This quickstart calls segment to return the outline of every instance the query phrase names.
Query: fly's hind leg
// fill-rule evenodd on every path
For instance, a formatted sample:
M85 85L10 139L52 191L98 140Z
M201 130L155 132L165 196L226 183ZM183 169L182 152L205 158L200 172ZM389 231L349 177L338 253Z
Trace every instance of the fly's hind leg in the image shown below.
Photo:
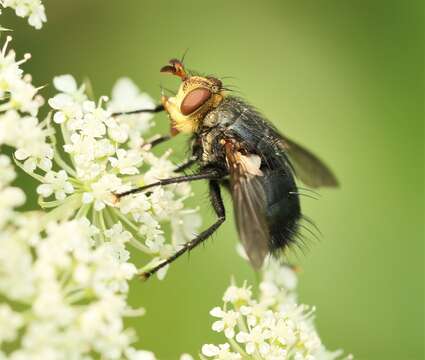
M206 229L193 239L185 244L173 255L152 269L146 272L141 274L142 278L147 279L154 274L159 270L165 266L171 263L177 259L186 252L191 250L204 241L210 237L220 226L225 220L225 209L221 195L220 188L217 180L211 180L209 184L210 194L211 198L211 202L215 211L217 218L216 222Z

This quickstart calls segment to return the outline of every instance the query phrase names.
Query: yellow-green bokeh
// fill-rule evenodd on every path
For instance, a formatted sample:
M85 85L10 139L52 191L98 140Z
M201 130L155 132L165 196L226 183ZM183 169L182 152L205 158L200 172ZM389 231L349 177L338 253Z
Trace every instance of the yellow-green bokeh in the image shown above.
M50 84L53 75L71 73L80 79L90 77L97 95L108 94L115 80L122 75L128 76L158 100L160 82L175 87L177 82L159 74L158 70L170 57L179 57L188 47L187 66L202 72L235 77L228 80L286 134L312 149L330 164L342 183L341 189L321 191L320 201L303 199L304 212L313 219L323 232L323 241L312 244L309 252L298 259L303 271L300 277L300 297L303 302L317 305L317 325L325 344L332 349L340 347L362 359L423 359L424 334L423 261L424 221L423 34L423 4L415 1L342 1L338 0L296 1L153 1L45 0L48 22L41 31L36 31L4 11L1 24L14 29L14 46L20 55L29 51L34 56L24 68L34 76L34 84ZM208 310L218 303L232 275L238 280L257 281L253 271L234 252L237 240L229 199L227 199L229 220L212 240L174 264L165 281L133 282L131 304L146 306L147 316L128 322L138 330L141 346L152 350L162 359L177 359L181 352L196 354L202 343L224 341L211 331ZM197 183L195 204L200 204L206 225L213 220L204 185ZM185 154L183 139L177 139L172 142L178 160ZM165 132L168 126L165 116L158 116L157 132ZM47 97L54 92L50 85L41 92Z

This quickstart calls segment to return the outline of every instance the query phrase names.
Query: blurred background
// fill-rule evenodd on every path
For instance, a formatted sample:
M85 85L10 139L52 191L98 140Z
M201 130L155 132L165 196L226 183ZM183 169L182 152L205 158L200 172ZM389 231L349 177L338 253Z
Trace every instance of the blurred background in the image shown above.
M313 219L323 233L323 241L312 243L307 254L298 256L297 262L302 268L300 279L300 302L317 305L317 324L324 343L330 349L342 348L359 359L424 359L424 168L423 67L423 3L413 1L341 1L337 0L289 1L137 1L118 2L95 0L45 1L48 23L38 32L6 10L2 15L2 25L14 29L14 47L20 55L28 51L34 56L24 68L34 76L34 84L50 84L52 76L70 72L80 80L89 76L97 95L108 94L117 77L129 76L145 91L159 100L159 83L176 89L178 80L159 74L158 70L172 57L179 57L189 48L185 62L189 68L221 76L233 76L225 82L236 86L247 100L256 106L284 133L313 150L333 168L342 183L341 189L321 191L321 200L303 199L304 213ZM164 281L134 282L131 293L131 305L147 307L147 316L128 322L138 329L141 347L154 351L160 359L177 359L182 352L197 354L202 344L224 340L209 329L213 319L207 314L212 307L221 303L221 297L232 276L240 283L245 279L255 285L258 280L253 271L234 251L237 240L230 201L227 196L228 220L212 240L175 263ZM207 200L206 184L195 184L196 196L192 203L201 206L205 226L215 220ZM185 138L172 141L176 160L183 159ZM164 114L157 117L156 133L166 132L169 125ZM46 98L54 92L51 85L41 91Z

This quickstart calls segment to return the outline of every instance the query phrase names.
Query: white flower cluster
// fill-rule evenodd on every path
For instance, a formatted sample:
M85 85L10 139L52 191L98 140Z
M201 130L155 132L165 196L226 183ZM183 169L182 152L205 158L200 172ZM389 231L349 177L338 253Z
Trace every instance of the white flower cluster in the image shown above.
M141 93L129 79L124 78L119 80L113 90L113 97L107 109L103 106L108 98L102 96L97 104L87 98L84 85L79 87L71 75L65 75L54 78L54 85L61 92L48 101L54 112L41 122L36 117L43 100L20 67L24 60L16 61L14 51L6 48L12 38L8 37L0 55L0 77L2 101L0 105L0 143L15 148L14 157L22 168L41 183L37 189L43 208L56 208L49 216L53 220L89 217L92 223L102 230L99 236L105 238L106 227L111 227L119 221L131 235L129 242L149 256L151 260L142 270L147 270L172 254L183 243L191 238L201 223L199 216L194 209L184 209L184 200L191 195L190 185L185 184L153 189L150 197L143 194L132 195L117 201L114 193L126 190L172 176L175 165L168 159L170 151L158 158L144 144L143 135L150 129L152 114L112 117L112 111L154 107L153 101L148 95ZM61 150L57 148L56 130L50 118L60 129L61 138L64 142L63 149L69 156L64 160ZM169 221L172 229L172 240L170 244L165 241L161 224ZM164 277L168 267L164 267L158 274L160 278Z
M46 215L42 212L17 212L13 209L26 201L22 190L8 185L16 176L9 157L0 154L0 246L0 295L7 301L0 305L0 345L3 350L9 342L16 344L9 353L0 350L0 358L16 360L27 359L90 359L89 355L109 359L152 359L150 352L138 351L129 345L135 340L135 333L123 327L123 317L130 314L136 315L142 311L129 309L126 302L129 281L137 271L134 265L128 262L129 254L124 247L130 236L119 222L105 232L109 241L101 242L98 236L100 230L89 224L87 219L45 223Z
M330 352L325 349L315 328L313 321L314 308L304 305L297 304L295 291L297 282L297 278L293 269L285 265L280 265L271 259L263 274L263 279L259 286L259 294L258 299L254 298L251 288L245 284L241 287L231 285L226 291L223 297L224 306L212 308L210 314L217 319L212 325L212 329L217 332L223 332L227 342L218 345L206 344L202 347L202 359L228 360L245 359L290 360L331 360L340 358L341 351Z
M154 104L150 97L143 93L127 78L120 79L113 89L112 98L106 109L103 105L109 99L102 96L97 104L88 99L83 86L78 87L74 78L68 74L54 78L54 85L61 92L47 101L54 110L53 120L61 129L61 133L65 143L63 147L68 156L67 160L63 159L58 150L54 149L54 165L58 170L39 168L31 174L43 183L36 190L42 198L51 200L39 202L45 207L56 207L56 214L73 211L77 218L89 216L94 224L102 230L100 236L105 237L105 229L120 221L130 234L129 243L149 255L152 259L142 270L147 270L172 254L185 242L193 236L200 224L200 218L194 209L184 209L184 200L191 196L191 187L187 184L154 188L148 196L142 193L124 197L118 201L114 194L139 186L172 176L175 165L169 159L170 150L160 157L155 156L145 144L143 136L151 127L151 114L113 117L112 111L132 110L139 108L152 108ZM161 223L170 222L173 234L171 243L166 243ZM164 277L168 267L164 267L158 274L159 279ZM52 129L47 121L45 130L50 133Z
M0 6L6 8L10 8L14 9L17 16L25 18L28 18L28 23L32 26L37 29L41 29L42 26L47 20L45 12L45 8L40 0L0 0Z
M158 158L144 144L143 135L151 128L150 115L111 117L111 111L153 106L152 100L127 79L121 79L114 88L112 101L105 108L106 98L102 97L97 104L88 99L84 86L79 87L70 75L54 78L54 85L61 92L48 101L52 111L42 122L38 119L43 100L31 82L30 76L24 74L20 66L29 56L16 60L14 51L7 48L12 38L8 37L0 54L0 151L12 147L15 164L41 183L37 188L40 204L46 211L23 212L14 210L25 203L24 191L9 184L17 177L11 158L5 154L0 155L0 296L4 300L0 306L0 359L108 359L155 360L153 353L136 349L130 345L137 339L135 332L124 327L123 317L143 315L143 309L130 309L127 304L128 283L139 271L130 261L129 244L146 253L148 261L140 271L145 271L170 255L195 232L201 220L195 209L184 209L184 200L192 194L188 184L153 189L150 195L138 194L116 201L114 192L145 184L173 174L174 165L168 159L170 151ZM165 241L163 224L169 225L173 234L171 242ZM157 276L163 278L167 269L163 269ZM63 151L57 145L63 142Z
M23 165L28 171L32 171L38 166L46 170L52 168L51 160L53 156L53 148L46 142L49 132L42 123L40 125L37 118L38 111L43 102L42 97L37 94L38 89L31 84L31 76L25 75L19 66L31 57L27 53L22 60L16 60L16 58L14 50L8 50L8 46L12 38L8 36L0 53L0 145L7 145L16 148L15 155L16 159L24 162Z

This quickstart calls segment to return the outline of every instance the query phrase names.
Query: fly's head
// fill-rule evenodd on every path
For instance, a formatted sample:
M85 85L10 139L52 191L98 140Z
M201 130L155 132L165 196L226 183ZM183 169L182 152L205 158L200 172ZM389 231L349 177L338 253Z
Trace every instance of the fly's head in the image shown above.
M173 74L181 78L182 82L175 97L170 97L162 96L161 100L164 107L170 116L172 133L174 135L180 132L187 133L194 133L199 129L206 114L218 106L224 98L224 93L221 81L213 77L189 76L185 70L181 61L174 59L169 61L169 65L162 67L161 72Z

